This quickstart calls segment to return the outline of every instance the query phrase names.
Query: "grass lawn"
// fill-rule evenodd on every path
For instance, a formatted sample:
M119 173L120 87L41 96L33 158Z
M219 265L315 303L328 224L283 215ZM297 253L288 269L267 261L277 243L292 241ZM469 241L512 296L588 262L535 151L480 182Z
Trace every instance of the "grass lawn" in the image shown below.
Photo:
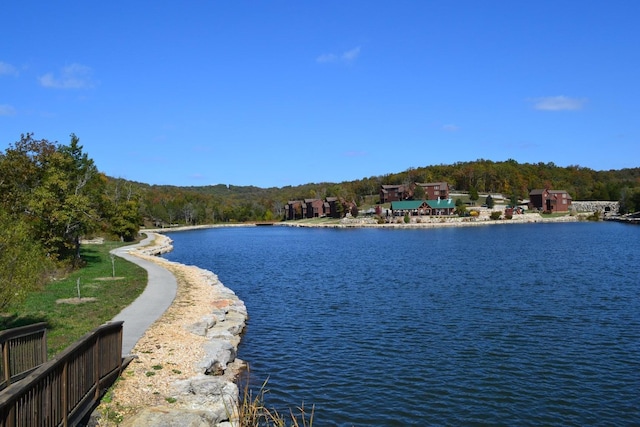
M47 322L48 353L50 357L58 353L87 333L111 319L141 294L147 284L147 271L118 257L114 258L115 275L113 274L112 261L109 251L125 244L118 242L107 242L99 245L82 245L81 256L86 262L86 266L69 274L67 278L51 281L44 288L29 295L24 302L10 307L0 320L0 330L40 322ZM78 299L78 278L80 286L80 299Z

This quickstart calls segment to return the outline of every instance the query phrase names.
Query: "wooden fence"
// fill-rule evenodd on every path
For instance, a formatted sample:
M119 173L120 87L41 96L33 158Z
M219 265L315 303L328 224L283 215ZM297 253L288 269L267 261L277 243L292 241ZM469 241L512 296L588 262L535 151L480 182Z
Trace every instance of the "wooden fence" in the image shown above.
M26 326L11 329L0 332L0 350L1 354L0 367L0 390L25 377L36 368L47 361L46 323L42 322Z
M120 374L125 365L121 355L123 321L104 324L84 336L53 359L37 368L22 380L10 385L0 393L0 427L33 427L75 426L94 408L104 393Z

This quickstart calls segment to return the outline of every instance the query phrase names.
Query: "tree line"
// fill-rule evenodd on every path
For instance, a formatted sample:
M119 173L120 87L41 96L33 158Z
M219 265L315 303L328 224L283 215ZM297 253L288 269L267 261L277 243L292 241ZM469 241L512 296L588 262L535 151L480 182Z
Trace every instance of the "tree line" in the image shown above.
M621 213L640 211L640 168L631 168L618 170L598 171L579 166L558 167L553 163L519 163L514 160L496 162L481 159L476 161L412 168L402 172L338 183L315 183L277 188L263 188L248 186L219 185L194 187L159 186L135 183L136 190L140 195L142 216L152 225L186 224L190 225L221 222L266 221L283 219L286 201L316 198L322 199L332 196L365 207L379 202L379 189L382 184L403 184L408 187L417 182L447 182L456 191L468 192L472 194L485 193L503 194L511 200L521 200L527 198L532 189L545 188L566 190L574 200L621 201Z

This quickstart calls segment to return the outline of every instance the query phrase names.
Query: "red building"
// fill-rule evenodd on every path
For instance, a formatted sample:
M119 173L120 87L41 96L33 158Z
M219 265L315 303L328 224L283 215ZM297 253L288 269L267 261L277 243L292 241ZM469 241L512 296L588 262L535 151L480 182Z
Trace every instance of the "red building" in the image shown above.
M434 182L432 183L416 183L416 185L422 187L425 192L425 199L429 200L448 199L449 197L449 186L447 182Z
M338 210L338 206L341 202L335 197L328 197L324 200L320 199L309 199L288 201L285 207L285 220L293 220L307 218L315 218L328 216L336 218L340 216Z
M551 212L568 212L571 205L572 199L568 192L564 190L534 189L529 194L529 209L536 209Z
M323 200L319 199L305 199L302 205L302 216L305 218L318 218L326 215L324 209L325 204Z
M381 185L380 192L380 203L387 203L395 201L405 200L409 195L408 189L406 189L404 185Z

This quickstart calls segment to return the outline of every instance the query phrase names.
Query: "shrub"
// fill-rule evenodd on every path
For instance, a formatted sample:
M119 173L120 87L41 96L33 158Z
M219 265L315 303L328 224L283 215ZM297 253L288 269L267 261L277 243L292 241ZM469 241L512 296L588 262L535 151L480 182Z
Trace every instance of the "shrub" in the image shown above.
M500 211L492 211L490 215L490 217L492 220L496 220L500 219L501 213Z
M410 223L410 218L408 214L407 213L404 217L404 223L406 223L406 224Z
M506 214L505 217L505 219L510 220L514 217L513 216L512 214Z
M475 217L479 216L479 212L475 210L472 210L469 212L470 216Z

